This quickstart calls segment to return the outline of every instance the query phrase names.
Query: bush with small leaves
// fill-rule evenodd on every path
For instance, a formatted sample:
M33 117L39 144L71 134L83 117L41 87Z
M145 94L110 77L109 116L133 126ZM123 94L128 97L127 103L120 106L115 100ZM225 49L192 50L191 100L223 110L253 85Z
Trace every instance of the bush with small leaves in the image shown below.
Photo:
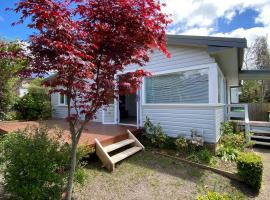
M239 154L237 160L237 168L239 176L243 179L243 181L255 189L258 190L261 188L262 177L263 173L263 165L262 158L258 155L252 152L243 152Z
M47 119L51 118L51 108L50 97L48 94L40 93L28 93L17 101L14 107L17 112L19 112L21 119L26 120L30 120Z
M62 133L58 130L53 131L55 134L52 133L48 134L48 129L44 127L31 127L31 128L8 134L0 140L0 163L3 167L5 187L5 190L16 199L38 200L51 199L59 200L66 184L67 171L69 164L69 158L70 146L66 144L61 136ZM77 180L81 182L83 181L82 175L79 171ZM81 157L81 155L85 155L85 152L78 151L78 161Z

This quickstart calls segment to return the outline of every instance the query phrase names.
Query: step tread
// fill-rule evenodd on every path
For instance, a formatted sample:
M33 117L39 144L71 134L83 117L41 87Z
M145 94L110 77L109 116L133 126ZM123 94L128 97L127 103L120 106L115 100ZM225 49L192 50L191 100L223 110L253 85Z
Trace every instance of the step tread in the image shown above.
M142 150L142 147L138 147L136 146L131 148L130 148L126 150L111 157L111 159L114 164L132 155L141 150Z
M133 139L125 139L127 140L123 140L119 142L109 145L104 147L104 150L108 153L120 148L130 144L136 141Z
M261 133L270 134L270 131L263 130L257 129L251 129L250 132L255 133Z
M266 146L270 146L270 143L269 142L255 141L255 144L266 145Z
M252 135L251 138L258 139L265 139L270 140L270 137L268 136L262 136L256 135Z

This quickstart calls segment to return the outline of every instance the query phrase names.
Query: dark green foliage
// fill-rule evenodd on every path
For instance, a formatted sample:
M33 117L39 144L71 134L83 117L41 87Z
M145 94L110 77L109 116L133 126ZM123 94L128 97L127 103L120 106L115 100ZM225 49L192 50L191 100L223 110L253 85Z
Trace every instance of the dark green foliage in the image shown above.
M19 78L17 72L26 66L27 62L26 61L23 57L19 56L21 49L21 45L17 42L8 42L0 40L0 120L6 120L7 116L7 114L12 108L16 100L16 89Z
M212 162L213 155L212 154L207 148L203 148L189 145L189 148L187 152L186 153L186 158L194 162L205 164L211 164Z
M3 138L0 143L0 162L3 166L5 185L5 190L12 195L15 199L32 200L37 200L52 199L59 200L66 183L67 172L69 161L70 148L61 137L62 132L55 130L55 137L49 136L47 128L42 127L40 128L32 128L14 133L10 133ZM82 184L85 178L81 168L76 175L76 181ZM86 154L86 149L78 149L78 161L81 157L81 156Z
M263 163L261 157L252 152L249 152L245 153L241 153L238 155L237 162L237 167L239 176L243 179L243 181L255 189L258 190L261 188L262 177L263 173Z
M201 162L206 164L210 164L212 158L212 154L211 153L208 149L205 148L201 150L198 152L198 157Z
M226 194L223 195L217 192L208 191L206 195L201 195L197 197L197 200L228 200L230 199L228 195Z
M241 92L240 97L240 102L245 103L254 103L261 102L262 100L262 86L261 81L255 80L244 80L242 84Z
M28 120L49 119L51 116L51 109L50 98L48 94L44 93L29 93L27 94L18 100L19 101L15 104L15 108L20 114L22 119L27 120Z
M47 134L47 129L43 128L38 129L33 129L26 131L21 131L9 134L5 137L1 143L1 160L4 165L5 190L19 199L39 200L48 199L59 199L62 193L66 176L65 169L68 165L69 157L69 149L68 145L62 145L55 139L50 139Z

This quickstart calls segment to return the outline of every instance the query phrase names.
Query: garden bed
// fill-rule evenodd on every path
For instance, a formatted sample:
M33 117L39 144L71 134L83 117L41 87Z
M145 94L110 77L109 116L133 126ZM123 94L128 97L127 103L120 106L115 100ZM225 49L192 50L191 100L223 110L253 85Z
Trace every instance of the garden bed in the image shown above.
M252 147L254 143L248 141L247 137L242 132L236 132L232 123L228 122L223 123L221 131L222 133L216 152L212 152L203 142L201 137L194 134L194 130L191 130L191 139L188 140L180 135L176 138L171 138L167 136L159 125L156 126L151 123L150 119L146 119L144 132L141 141L144 141L144 145L162 155L164 155L201 168L210 170L233 179L244 182L253 188L259 190L261 186L263 168L262 159L252 151Z

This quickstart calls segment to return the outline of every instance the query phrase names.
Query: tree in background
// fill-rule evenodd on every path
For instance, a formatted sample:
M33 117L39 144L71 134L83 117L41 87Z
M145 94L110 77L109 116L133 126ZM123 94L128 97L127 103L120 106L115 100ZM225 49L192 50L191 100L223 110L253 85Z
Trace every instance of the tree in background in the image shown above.
M261 36L263 37L258 37L255 41L254 45L253 49L254 48L255 61L254 62L257 69L265 70L269 70L270 68L270 55L268 47L267 38L266 36ZM268 80L262 80L261 87L262 101L270 102L270 81Z
M254 103L261 102L261 82L260 82L256 80L247 80L242 82L242 92L240 96L240 102L250 103Z
M270 55L267 42L267 38L266 36L257 37L255 41L246 51L244 59L243 68L247 70L257 69L262 70L269 70L270 68ZM248 102L252 103L259 102L270 102L270 81L266 80L246 80L242 82L242 94L240 97L240 101L243 102Z
M18 72L20 70L24 67L26 66L26 60L23 54L23 51L22 44L18 42L9 42L1 40L0 41L0 120L5 120L14 103L15 103L16 95L16 84L19 79Z
M66 190L66 199L71 200L72 188L76 163L76 153L78 143L85 125L96 116L94 115L101 107L109 105L112 99L117 98L119 93L135 92L139 88L143 77L150 74L141 69L126 74L121 77L121 82L116 81L116 75L130 65L135 65L142 68L150 59L149 53L156 49L161 51L169 57L169 54L166 48L166 29L170 21L167 16L160 11L162 6L158 1L152 0L75 0L68 0L64 1L52 0L21 0L16 6L14 11L23 13L18 23L22 23L26 18L30 17L31 21L27 26L36 30L36 34L30 37L30 49L33 55L30 65L23 70L23 74L28 76L34 73L42 76L50 71L57 71L57 77L45 83L53 89L49 91L53 93L57 92L67 96L68 112L67 120L69 124L72 143L71 145L69 173ZM81 115L84 115L84 120L79 119Z

